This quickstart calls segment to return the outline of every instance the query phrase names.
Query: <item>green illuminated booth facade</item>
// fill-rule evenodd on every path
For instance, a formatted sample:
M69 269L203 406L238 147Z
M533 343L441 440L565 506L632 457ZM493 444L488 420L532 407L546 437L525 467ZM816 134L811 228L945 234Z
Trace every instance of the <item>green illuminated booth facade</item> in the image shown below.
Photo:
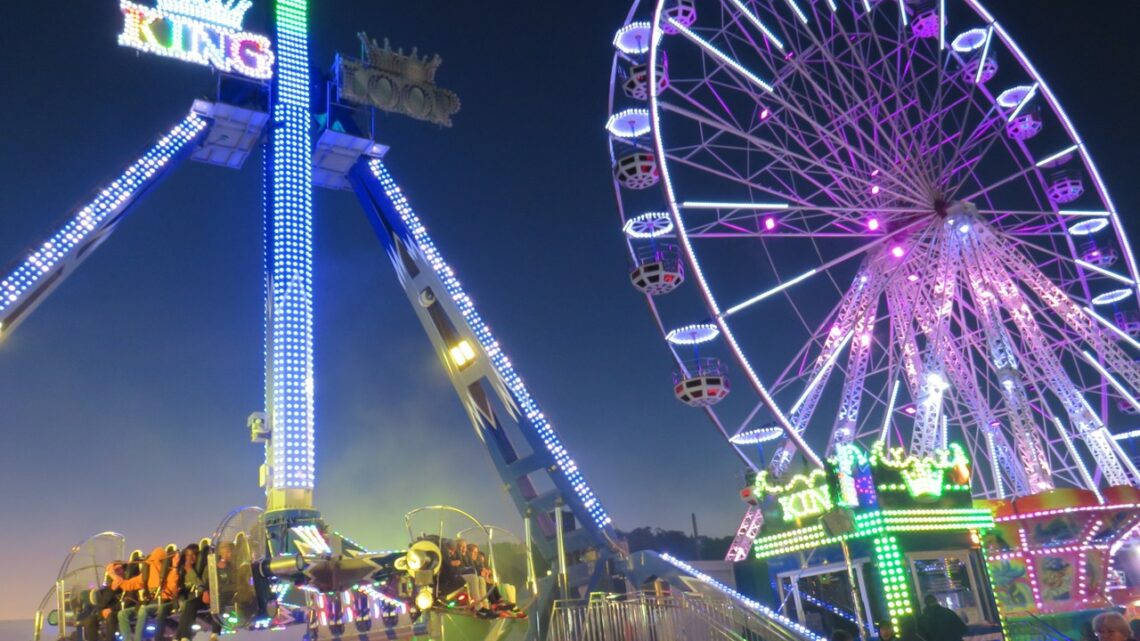
M957 443L922 457L908 456L902 448L887 449L880 442L869 453L854 445L841 445L825 469L798 475L783 483L772 482L764 471L756 475L742 493L746 501L764 504L764 525L753 545L754 557L767 563L778 601L786 604L784 610L812 629L852 628L857 620L873 631L875 621L891 620L897 626L899 617L919 613L923 598L930 593L972 625L999 621L980 544L983 531L995 527L990 509L973 506L969 485L970 467L963 449ZM844 552L845 544L852 565L849 572Z

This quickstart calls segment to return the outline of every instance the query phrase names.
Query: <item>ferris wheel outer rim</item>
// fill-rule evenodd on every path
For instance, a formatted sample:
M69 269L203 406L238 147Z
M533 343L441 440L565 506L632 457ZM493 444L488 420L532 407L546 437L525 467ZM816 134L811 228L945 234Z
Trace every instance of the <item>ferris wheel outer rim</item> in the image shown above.
M654 151L657 157L668 210L686 262L696 277L699 289L712 318L723 334L737 364L744 370L754 390L798 449L821 468L823 464L793 427L781 408L776 403L744 354L722 314L696 258L680 212L669 174L661 132L657 93L649 90L647 102L649 106ZM982 5L979 0L961 0L987 24L993 26L994 31L1021 67L1037 85L1053 114L1057 116L1070 140L1076 145L1080 157L1107 211L1133 283L1132 289L1135 300L1140 306L1140 281L1134 256L1115 205L1084 141L1046 81L1010 35ZM667 0L656 0L651 23L654 33L660 32L662 14ZM648 60L657 60L665 34L651 35ZM657 87L657 64L648 64L649 87ZM649 304L663 337L667 332L655 306L650 299ZM1078 266L1078 277L1087 292L1089 276ZM611 76L611 106L616 77ZM635 0L631 14L636 10L641 0ZM621 205L620 187L616 187L620 209ZM1070 250L1075 250L1069 237Z
M771 412L787 436L815 467L824 468L823 462L792 425L762 382L743 353L722 314L700 269L700 264L695 261L689 238L679 214L679 209L664 158L664 149L660 129L657 92L652 89L657 87L657 65L652 62L657 60L660 43L665 39L655 36L661 29L661 17L666 0L658 0L653 12L651 23L653 31L650 38L648 73L648 100L655 152L659 161L658 165L669 211L686 260L697 278L699 288L714 321L721 331L738 363L744 370L754 390Z
M731 448L739 460L752 470L758 471L758 467L737 444L731 442L732 437L724 427L712 406L705 406L701 408L724 440ZM643 299L663 339L669 330L665 326L652 296L644 293ZM614 112L618 64L620 54L616 53L612 58L608 102L610 112ZM611 173L611 181L620 220L623 226L630 217L626 215L622 195L622 188L618 180ZM633 0L625 20L626 23L632 21L643 0ZM616 159L612 138L610 138L609 150L611 166L615 165ZM669 348L676 366L681 367L684 363L675 350ZM632 244L626 242L629 259L637 261Z
M962 0L994 27L994 31L1009 50L1013 52L1022 68L1031 75L1054 113L1060 117L1061 123L1069 137L1078 147L1078 152L1091 178L1096 186L1098 194L1107 207L1116 237L1120 243L1129 272L1134 283L1140 284L1135 258L1116 207L1087 146L1049 85L1012 37L1002 26L984 7L979 0ZM1138 305L1140 305L1140 286L1134 285L1132 289Z

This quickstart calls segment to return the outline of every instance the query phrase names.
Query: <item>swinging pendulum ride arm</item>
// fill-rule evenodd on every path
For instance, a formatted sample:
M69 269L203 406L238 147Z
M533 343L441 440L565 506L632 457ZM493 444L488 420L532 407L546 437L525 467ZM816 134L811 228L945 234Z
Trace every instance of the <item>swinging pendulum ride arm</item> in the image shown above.
M483 320L382 161L362 157L348 174L349 181L384 247L411 302L518 511L526 518L536 550L558 571L563 598L573 598L576 589L605 590L610 570L623 574L636 586L653 577L677 583L699 581L744 607L749 628L794 641L821 641L820 637L792 621L765 608L670 556L644 552L626 556L612 529L611 520ZM564 507L578 526L559 537L555 524L563 521ZM540 596L538 612L548 611L554 593L547 588ZM554 488L541 493L534 480L540 479ZM508 422L513 424L522 442L507 433Z
M511 499L523 516L534 522L534 542L539 553L562 572L568 571L558 559L577 558L592 552L603 558L619 553L609 517L500 346L483 321L449 265L444 260L388 170L379 159L361 159L349 174L350 182L386 250L414 309L424 326L478 434L487 449ZM565 508L572 514L578 527L557 540L554 513ZM569 569L580 573L567 579L572 586L588 583L580 568ZM507 422L513 423L522 441L507 432ZM540 491L540 485L554 489Z
M102 190L91 201L76 212L46 240L32 249L0 276L0 341L4 338L100 245L106 240L137 202L195 150L204 139L211 123L197 113L191 112Z

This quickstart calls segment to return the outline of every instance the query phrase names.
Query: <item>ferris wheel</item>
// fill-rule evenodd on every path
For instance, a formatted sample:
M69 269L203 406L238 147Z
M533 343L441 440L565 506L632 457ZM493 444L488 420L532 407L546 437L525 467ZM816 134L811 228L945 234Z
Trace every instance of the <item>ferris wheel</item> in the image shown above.
M615 189L632 263L631 281L642 293L677 362L673 388L678 399L704 410L749 466L781 475L800 462L817 465L841 443L901 447L919 457L962 441L974 461L973 491L984 498L1029 494L1060 486L1097 487L1140 484L1140 474L1117 440L1140 412L1140 331L1136 264L1118 214L1085 144L1046 82L1004 28L975 0L663 0L635 4L615 39L609 130ZM773 437L781 439L764 454L753 445Z

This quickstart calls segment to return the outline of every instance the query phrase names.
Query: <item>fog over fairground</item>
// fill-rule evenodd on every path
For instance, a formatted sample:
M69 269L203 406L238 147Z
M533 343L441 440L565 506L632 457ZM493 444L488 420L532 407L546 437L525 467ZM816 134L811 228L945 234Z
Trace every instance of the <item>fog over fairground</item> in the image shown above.
M613 34L629 10L624 1L532 2L324 0L313 3L313 61L327 69L335 52L357 53L357 31L444 57L436 79L463 99L453 128L445 129L395 116L380 118L378 139L389 146L390 168L620 529L645 525L687 530L694 512L704 534L734 532L741 516L739 463L702 414L675 401L670 386L671 359L640 295L628 284L625 248L613 199L604 127ZM260 162L254 158L239 172L188 162L146 199L110 239L0 346L0 518L5 559L0 570L0 619L29 619L71 544L103 529L123 532L131 548L190 542L210 533L230 508L264 502L256 481L263 450L249 443L244 417L263 406L261 199ZM336 529L371 547L403 546L403 513L422 504L451 503L518 532L523 528L353 195L317 190L315 275L317 506ZM16 258L184 114L194 98L211 96L215 80L210 70L117 47L121 18L115 0L5 3L0 7L0 124L0 263ZM1130 0L993 0L986 3L1050 83L1097 161L1133 241L1140 236L1140 176L1136 164L1140 13ZM250 28L265 30L260 7L249 18ZM781 340L776 318L765 331Z

